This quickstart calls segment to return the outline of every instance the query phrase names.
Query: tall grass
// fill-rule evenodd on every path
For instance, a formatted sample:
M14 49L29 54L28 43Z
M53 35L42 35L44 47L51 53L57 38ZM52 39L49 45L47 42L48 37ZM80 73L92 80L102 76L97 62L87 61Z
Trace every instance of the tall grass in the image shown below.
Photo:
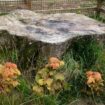
M96 60L98 57L101 51L101 47L99 42L93 37L93 38L89 36L85 36L87 37L77 39L77 41L76 39L72 45L73 58L77 61L82 63L84 68L88 69L92 67L92 65L94 65Z

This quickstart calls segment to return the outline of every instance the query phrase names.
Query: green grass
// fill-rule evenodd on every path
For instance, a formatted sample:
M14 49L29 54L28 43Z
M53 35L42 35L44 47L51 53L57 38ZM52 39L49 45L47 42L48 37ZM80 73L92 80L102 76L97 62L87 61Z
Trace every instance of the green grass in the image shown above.
M91 38L93 37L87 36L86 37L77 39L73 42L75 43L72 43L72 48L73 58L77 61L81 63L82 63L84 68L87 69L91 68L91 66L95 64L95 62L98 57L100 53L102 48L101 47L100 43L94 38L96 37Z
M0 13L0 16L7 15L9 13Z
M90 16L90 17L103 23L105 23L105 14L103 15L102 15L99 17L98 17L95 15Z

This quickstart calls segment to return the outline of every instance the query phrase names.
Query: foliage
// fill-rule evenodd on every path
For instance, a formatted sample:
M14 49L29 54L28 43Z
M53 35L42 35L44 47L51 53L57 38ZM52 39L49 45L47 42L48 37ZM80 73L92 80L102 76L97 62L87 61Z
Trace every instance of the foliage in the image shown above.
M33 86L33 90L34 92L39 94L41 95L47 92L49 92L53 94L54 94L62 89L63 89L64 85L65 81L64 83L65 78L63 73L59 71L61 70L60 69L64 64L64 62L59 60L58 58L52 57L49 59L49 62L43 69L39 70L38 71L35 78L35 85Z
M86 74L90 74L89 73L86 68L85 70L82 66L83 65L82 62L78 62L74 60L72 51L69 51L63 55L63 61L61 61L58 59L54 57L52 57L50 58L48 63L45 67L38 71L35 77L35 84L33 85L33 89L34 93L32 92L31 87L31 83L27 82L27 79L23 78L23 77L18 79L20 80L19 84L21 84L17 86L18 91L12 91L11 97L7 96L6 97L1 95L0 98L1 99L3 100L3 103L0 103L1 105L5 104L3 105L66 105L74 103L77 103L77 100L81 97L83 92L82 89L86 88L87 89L86 92L88 92L88 89L92 90L94 90L93 92L91 91L91 94L98 94L96 90L97 86L101 89L104 87L101 88L100 83L105 83L104 82L104 77L103 80L102 78L105 70L104 67L105 67L104 64L105 59L104 58L104 51L103 53L101 52L96 60L95 64L92 66L94 70L91 72L93 73L92 76L94 81L93 80L91 85L90 81L91 75L90 77ZM51 84L56 83L56 80L54 79L59 79L59 83L62 83L62 87L57 90L54 90L54 92L51 90L53 85ZM97 69L99 70L98 74L101 75L99 80L100 82L97 82L98 81L94 75L93 77L93 74L97 74ZM70 90L63 90L65 82L71 87ZM44 94L49 93L54 94L52 95L46 95ZM100 100L104 98L104 96L100 96L102 98L97 100ZM98 83L99 83L98 85L94 83L95 80L97 84ZM57 89L59 85L57 83ZM85 97L88 94L84 94ZM95 87L95 88L92 87L96 86ZM65 61L65 65L64 63ZM53 79L53 83L52 82ZM88 85L88 88L87 87ZM95 97L96 99L96 96Z
M101 50L100 45L96 39L88 36L84 37L86 38L81 38L76 40L73 44L72 46L73 56L76 61L82 62L84 68L88 68L88 69L92 67L95 63L95 62L99 55Z
M24 77L22 75L20 79L19 77L19 84L16 88L18 91L19 92L24 96L22 97L29 97L32 92L31 89L31 83Z
M101 15L100 17L95 16L97 15L93 15L89 17L92 18L101 22L105 23L105 16Z
M0 13L0 16L7 15L9 13Z
M93 69L97 69L100 73L101 72L105 80L105 50L103 45L103 49L100 54L96 61L94 67L93 65Z
M68 83L71 87L71 89L67 91L65 91L60 95L61 103L69 102L72 103L72 97L74 101L77 100L83 96L87 97L88 94L91 99L91 95L93 99L94 98L97 98L99 94L100 97L98 99L101 103L102 100L105 96L103 93L104 93L105 86L103 86L105 78L105 60L105 53L103 43L99 43L94 39L90 39L90 42L88 42L89 41L86 37L85 40L83 39L76 40L74 43L75 45L72 46L72 50L69 49L64 55L63 58L64 62L66 62L65 65L65 69L68 75L67 77ZM97 74L98 71L103 79L99 81L92 85L97 86L93 89L95 90L93 92L91 88L90 89L91 85L90 84L87 84L88 79L86 75L87 70L91 70L91 69ZM93 64L89 66L90 65L88 64L93 61L94 62ZM98 86L99 90L97 92L96 89ZM83 52L85 52L85 56L84 57ZM86 59L90 62L86 62L86 60L84 59ZM84 64L87 64L88 66L84 66ZM66 97L67 98L62 97L62 95ZM95 56L91 56L92 54ZM77 45L78 47L74 46ZM96 101L95 99L92 100ZM95 60L92 59L95 58ZM95 95L95 97L92 96ZM87 41L88 43L87 45ZM96 57L95 55L96 53ZM89 56L87 56L88 54ZM79 59L76 59L77 58ZM90 69L87 69L88 68ZM97 83L99 84L96 84Z
M66 75L66 80L69 81L73 78L76 79L77 79L77 78L80 74L82 71L81 70L81 66L78 62L74 60L72 51L70 50L68 50L63 56L62 58L65 63L64 67Z

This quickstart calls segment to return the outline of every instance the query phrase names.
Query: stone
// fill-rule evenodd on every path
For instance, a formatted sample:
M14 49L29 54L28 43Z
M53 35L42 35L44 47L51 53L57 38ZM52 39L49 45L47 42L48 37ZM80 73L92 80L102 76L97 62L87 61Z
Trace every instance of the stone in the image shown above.
M104 37L105 33L105 24L99 22L86 16L80 14L72 13L65 13L47 14L42 14L33 12L29 10L15 10L6 15L2 16L0 16L0 32L5 31L9 33L9 35L14 36L26 38L29 40L29 44L35 42L38 46L39 56L41 56L45 58L46 59L51 56L55 56L60 58L62 55L67 49L71 44L72 40L75 38L88 36L98 37L96 38Z

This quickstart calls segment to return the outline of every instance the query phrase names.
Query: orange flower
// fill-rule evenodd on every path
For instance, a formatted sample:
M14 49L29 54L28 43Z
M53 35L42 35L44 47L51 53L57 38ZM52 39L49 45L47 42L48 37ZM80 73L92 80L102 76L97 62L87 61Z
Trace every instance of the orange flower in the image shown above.
M1 76L0 80L1 78L0 85L0 91L3 92L10 92L11 89L19 85L19 83L17 79L18 76L21 75L20 71L18 69L16 64L9 62L5 63L4 65L0 65L0 78Z
M49 60L49 63L54 63L52 62L60 63L60 60L59 59L55 57L51 57Z
M87 82L86 82L89 88L91 88L91 90L92 90L98 94L100 94L98 93L103 91L103 85L104 87L103 80L101 74L102 73L91 71L87 71L86 74L87 78Z
M3 71L3 75L2 73L3 77L4 78L9 78L14 77L14 73L13 69L5 68Z
M102 77L100 73L98 72L94 72L94 77L96 81L98 81L102 80Z
M89 78L92 78L97 82L103 79L102 78L102 77L100 73L98 72L88 71L87 70L86 75L89 81Z
M59 59L55 57L51 57L49 60L49 66L53 69L58 69L60 66L60 60Z
M18 69L16 64L10 62L6 62L8 63L5 63L3 71L3 74L2 74L4 78L12 78L16 76L20 75L20 71Z
M87 77L89 77L93 75L93 71L87 71L86 74Z
M4 67L11 69L9 68L16 69L17 67L17 65L13 63L9 62L6 62L4 66L6 66Z
M60 63L54 63L50 64L50 67L53 69L58 69L60 65L58 64Z
M91 77L89 77L87 81L87 84L95 83L95 79Z

